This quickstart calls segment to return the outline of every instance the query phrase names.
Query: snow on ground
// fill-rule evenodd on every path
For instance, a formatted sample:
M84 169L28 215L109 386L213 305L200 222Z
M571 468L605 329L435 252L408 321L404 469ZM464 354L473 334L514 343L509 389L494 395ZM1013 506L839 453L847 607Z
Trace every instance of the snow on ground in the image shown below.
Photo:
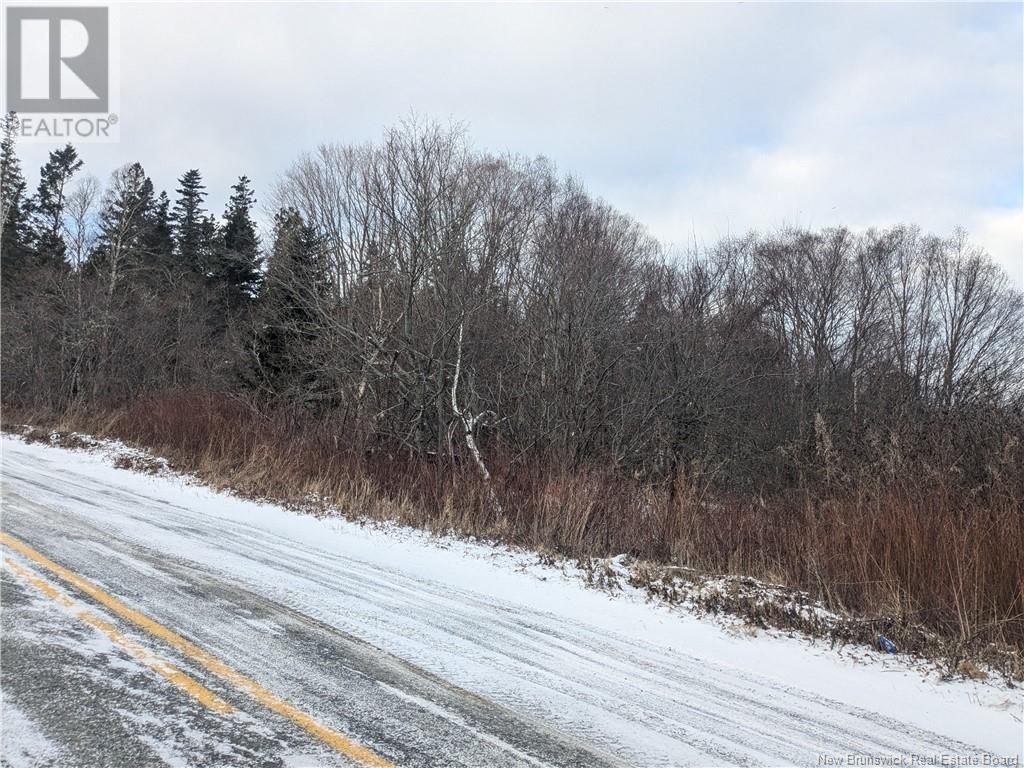
M30 768L59 761L61 754L59 747L50 741L18 707L5 697L3 701L3 719L0 728L0 751L3 755L4 765L13 768Z
M834 650L825 643L774 632L740 633L731 622L698 617L681 608L650 602L642 591L625 586L614 594L587 588L574 567L542 565L536 554L388 525L367 525L335 517L318 518L212 491L193 480L164 471L152 476L111 466L125 447L107 440L90 452L74 452L3 436L4 475L9 463L36 467L40 478L87 477L92 487L118 489L104 504L74 504L74 513L160 551L210 567L462 687L509 707L540 714L560 728L631 749L654 760L672 753L676 743L647 720L642 734L622 711L653 701L679 707L686 680L723 678L725 688L764 704L778 698L781 706L798 706L802 696L820 716L834 700L846 707L836 720L872 713L880 724L892 724L891 745L925 743L899 734L904 725L1020 760L1024 696L998 681L941 680L904 659L865 649ZM524 644L521 653L552 656L565 680L530 678L529 660L505 652L500 634L489 643L476 637L504 619L503 612L552 648ZM750 712L730 726L767 739L771 729ZM59 506L69 502L57 482L33 488L34 497ZM576 685L609 685L577 711L571 709ZM813 731L801 736L801 762L813 762ZM678 734L689 717L685 707L665 714ZM715 723L723 712L700 709L699 696L694 710ZM370 578L375 594L360 593L356 579ZM601 637L625 655L606 656ZM671 691L659 691L659 681L677 676ZM426 617L411 612L422 603L431 611Z
M254 755L267 754L281 745L273 723L261 722L237 710L228 718L218 718L156 673L154 667L181 662L165 658L168 649L137 633L118 634L116 640L104 631L82 619L85 614L99 619L97 611L55 585L56 595L45 594L25 577L31 570L23 558L10 557L17 570L3 568L3 696L0 724L4 768L64 768L68 766L183 766L210 765L210 753L216 754L218 767L252 765Z

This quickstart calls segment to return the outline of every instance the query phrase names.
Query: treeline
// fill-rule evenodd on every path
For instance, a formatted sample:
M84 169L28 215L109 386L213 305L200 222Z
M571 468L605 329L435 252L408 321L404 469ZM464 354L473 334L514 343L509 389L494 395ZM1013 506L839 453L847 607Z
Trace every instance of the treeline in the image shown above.
M637 554L671 558L693 525L694 496L743 499L743 504L792 504L794 492L832 498L894 488L939 488L971 507L1010 509L1013 535L1019 536L1024 484L1024 297L964 233L938 238L909 225L856 233L844 228L754 233L678 254L652 238L640 223L587 193L579 181L559 175L546 160L478 152L458 129L416 123L400 125L371 146L325 146L300 157L269 192L274 230L257 234L252 184L241 176L221 218L206 212L200 171L186 171L173 198L157 193L139 163L116 170L105 190L82 172L73 147L52 152L34 195L28 195L9 130L3 145L3 400L8 407L53 411L117 409L169 391L231 398L253 414L288 414L288 423L363 461L397 461L475 483L483 515L507 528L537 525L523 477L556 472L574 478L598 471L653 503L588 515L587 549L621 548L629 541L598 529L613 517L615 530L645 529ZM983 594L985 615L1019 619L1024 610L1024 584L1003 572L999 595ZM790 573L781 551L760 570ZM719 566L732 567L725 536Z
M99 407L125 403L144 394L170 387L203 388L226 381L224 367L242 317L247 319L262 280L260 243L252 217L254 198L249 180L243 176L238 181L221 220L204 210L205 189L198 169L182 174L173 204L166 193L157 193L141 165L134 162L116 170L105 187L82 171L83 163L72 145L53 151L41 170L37 191L30 195L14 149L13 115L6 116L0 171L3 217L1 275L3 290L3 391L5 404L41 406L57 411L89 405Z
M568 464L610 463L640 476L671 479L683 465L714 471L726 487L762 490L805 481L898 471L908 462L961 474L966 484L982 484L1013 448L1024 395L1024 304L1001 270L961 234L942 240L906 226L882 231L790 231L731 239L683 256L669 254L637 222L588 195L575 180L558 177L548 162L475 153L459 132L434 126L408 126L388 132L380 146L325 147L298 160L273 191L280 208L265 254L253 220L254 193L242 175L220 219L206 211L200 171L183 173L173 204L136 162L117 170L102 192L71 146L51 153L35 195L27 196L9 132L3 147L4 392L10 402L63 409L83 403L116 406L168 387L245 394L267 406L287 405L330 418L339 435L369 451L403 452L441 462L500 453Z
M269 270L269 286L286 290L303 312L288 326L286 375L272 381L272 393L337 412L347 429L377 444L423 456L457 456L468 433L490 454L539 457L559 465L608 463L645 477L673 479L683 465L713 472L726 487L760 491L819 478L834 482L852 474L899 472L931 462L933 472L961 471L967 484L983 483L1016 443L1024 391L1024 303L1002 272L961 234L942 240L907 226L855 234L845 229L746 236L680 257L669 254L637 222L587 194L575 180L559 178L546 162L474 153L456 132L429 128L391 131L377 147L324 147L296 163L275 190L280 203L298 212L319 240L319 281L300 270Z

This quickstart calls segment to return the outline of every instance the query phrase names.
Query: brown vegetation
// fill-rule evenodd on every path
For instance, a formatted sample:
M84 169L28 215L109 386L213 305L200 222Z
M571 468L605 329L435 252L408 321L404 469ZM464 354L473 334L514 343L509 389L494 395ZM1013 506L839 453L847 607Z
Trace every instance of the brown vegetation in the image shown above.
M36 414L149 447L215 484L293 504L500 539L579 558L625 553L657 564L757 577L804 590L834 608L936 633L962 649L1000 641L1024 648L1024 296L961 230L940 238L908 225L856 233L844 228L753 233L681 253L657 242L638 222L591 195L544 160L480 153L457 128L411 123L389 130L375 146L324 146L299 158L274 187L275 227L261 246L250 212L255 202L247 178L240 178L221 223L206 213L200 173L187 171L172 208L137 163L117 171L106 192L70 181L81 164L70 147L52 155L34 198L9 194L5 206L1 384L6 414ZM6 176L19 177L11 132L0 148Z
M740 574L805 592L805 597L856 621L828 627L802 615L799 595L789 608L755 602L745 591L716 593L698 607L740 615L757 624L799 629L845 642L872 643L884 632L904 650L945 657L953 669L966 655L984 659L1019 679L1024 648L1024 523L1020 497L1008 493L966 494L939 478L913 479L830 491L792 490L771 498L715 493L692 478L680 477L675 487L628 478L612 468L561 469L551 465L495 462L496 478L506 514L496 516L480 477L468 462L452 464L357 450L329 425L282 414L268 415L222 397L169 394L140 401L118 413L68 415L55 426L84 428L130 441L169 459L174 468L195 473L214 486L320 513L339 511L350 517L387 521L512 543L573 558L600 558L625 553L648 564L638 569L633 582L667 599L678 599L677 566L700 581L707 574ZM1015 647L1016 652L997 652L992 646Z

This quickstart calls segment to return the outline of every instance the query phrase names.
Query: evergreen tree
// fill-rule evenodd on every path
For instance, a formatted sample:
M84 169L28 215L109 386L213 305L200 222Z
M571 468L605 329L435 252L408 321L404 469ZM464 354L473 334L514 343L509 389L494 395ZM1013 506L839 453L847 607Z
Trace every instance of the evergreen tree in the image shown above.
M0 271L3 282L8 284L25 266L30 257L29 201L26 196L27 187L16 152L15 139L17 128L17 117L12 111L4 117L2 123L3 138L0 144Z
M260 297L260 315L262 322L256 345L258 365L271 389L280 395L288 386L308 390L314 388L309 351L315 345L317 317L315 309L329 294L329 279L323 265L321 244L314 230L306 225L301 216L294 208L280 210L275 219L274 241L267 265L267 274Z
M153 266L161 266L170 265L174 248L174 234L170 208L170 201L166 192L161 192L158 198L153 201L147 214L147 227L144 237L144 249L149 263Z
M66 248L62 232L67 192L72 176L84 165L74 147L69 143L63 149L51 151L47 163L41 168L39 186L32 204L32 244L39 265L62 267L66 266L65 256Z
M222 259L223 251L223 236L221 226L212 215L207 215L200 221L198 251L200 263L204 265L203 274L211 283L215 282L218 269Z
M249 180L244 174L232 188L233 192L228 202L224 215L223 242L214 277L224 295L227 304L230 309L237 309L244 305L256 295L261 277L259 249L259 240L251 214L255 201Z
M152 182L139 163L133 163L114 172L100 216L100 233L97 245L90 259L90 267L103 275L111 292L124 280L127 272L141 265L146 257L147 236L150 228L149 215L154 204L154 190Z
M209 266L207 262L209 243L205 238L210 234L203 203L206 195L200 172L196 169L190 169L179 180L180 187L176 190L178 197L174 205L171 217L174 229L174 238L178 259L184 268L202 276L207 275Z

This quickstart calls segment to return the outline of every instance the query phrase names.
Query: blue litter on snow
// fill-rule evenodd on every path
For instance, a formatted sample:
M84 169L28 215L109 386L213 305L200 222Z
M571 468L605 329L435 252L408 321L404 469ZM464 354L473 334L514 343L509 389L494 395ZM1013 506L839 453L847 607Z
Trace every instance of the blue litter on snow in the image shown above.
M879 648L883 651L892 654L897 652L897 647L893 642L883 635L879 635L878 642Z

